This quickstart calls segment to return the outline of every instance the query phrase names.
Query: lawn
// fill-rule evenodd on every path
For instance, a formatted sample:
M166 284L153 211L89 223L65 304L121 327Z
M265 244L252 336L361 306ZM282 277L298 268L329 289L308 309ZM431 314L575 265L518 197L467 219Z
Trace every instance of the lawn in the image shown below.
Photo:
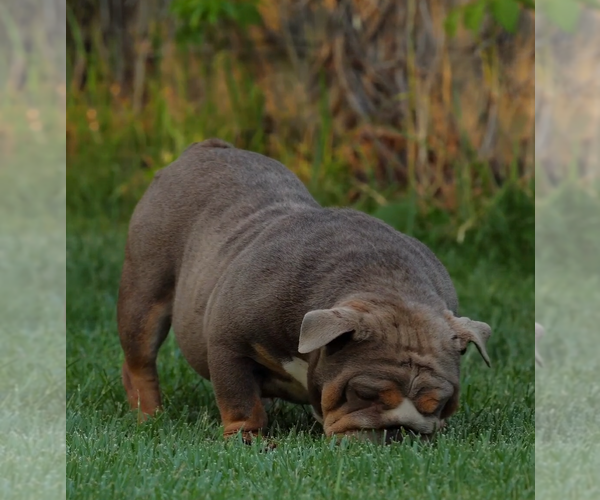
M149 423L137 425L135 415L127 409L120 377L122 358L115 322L116 298L130 207L93 193L114 192L117 183L108 189L85 178L91 162L96 172L112 170L114 161L92 162L85 158L75 158L69 163L72 174L68 179L67 294L67 493L71 499L156 498L265 499L269 498L312 499L319 498L534 499L535 379L533 360L534 280L533 245L533 201L514 187L506 186L461 243L448 236L443 218L429 214L410 223L412 233L426 241L450 271L459 295L462 314L490 323L494 333L487 346L493 367L487 368L472 345L463 359L461 407L449 422L448 429L431 443L408 442L384 446L326 439L306 408L277 401L270 411L270 433L279 447L264 453L259 445L247 446L237 442L224 442L212 389L187 366L170 335L158 358L165 411ZM402 202L385 211L385 219L401 230L408 228L410 203Z

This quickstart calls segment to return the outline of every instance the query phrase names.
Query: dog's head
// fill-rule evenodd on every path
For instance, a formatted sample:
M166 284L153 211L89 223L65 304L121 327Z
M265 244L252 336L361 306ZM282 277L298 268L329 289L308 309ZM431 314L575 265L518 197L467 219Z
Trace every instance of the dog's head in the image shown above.
M448 310L438 310L422 305L402 305L372 300L352 300L331 309L315 310L306 314L302 323L299 345L299 353L313 353L308 377L309 393L315 416L322 421L326 435L354 434L360 437L368 435L378 440L383 436L394 439L404 430L417 434L429 436L442 426L445 419L454 413L458 407L459 391L460 358L470 342L474 343L485 361L489 365L486 343L492 331L487 324L456 316Z

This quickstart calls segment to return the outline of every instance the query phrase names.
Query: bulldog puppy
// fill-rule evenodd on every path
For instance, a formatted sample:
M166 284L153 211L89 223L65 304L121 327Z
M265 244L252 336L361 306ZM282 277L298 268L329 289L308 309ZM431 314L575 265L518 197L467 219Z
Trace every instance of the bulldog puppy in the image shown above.
M542 337L545 333L544 329L541 325L536 322L535 325L535 359L536 363L540 366L543 366L543 360L539 354L537 350L537 343L538 339Z
M431 436L458 407L460 358L471 341L489 366L486 342L492 332L487 324L458 316L457 296L447 271L426 246L372 217L354 210L321 208L296 176L278 162L213 139L190 146L175 163L159 171L131 217L118 300L118 327L125 358L121 374L131 407L151 416L161 405L156 361L158 351L172 325L180 349L194 370L212 382L226 437L240 432L247 441L264 429L268 421L261 398L281 398L295 403L311 404L327 435L397 435L400 429Z

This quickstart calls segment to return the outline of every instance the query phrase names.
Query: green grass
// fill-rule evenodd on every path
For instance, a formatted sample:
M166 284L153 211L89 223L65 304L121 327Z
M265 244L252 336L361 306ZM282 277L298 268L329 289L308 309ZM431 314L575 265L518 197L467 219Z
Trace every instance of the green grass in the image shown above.
M583 500L600 498L600 480L597 475L600 468L600 384L598 380L598 362L600 355L598 344L598 325L600 321L600 269L597 262L600 251L600 203L596 193L587 194L573 185L568 184L540 207L536 229L537 235L536 284L536 312L538 320L546 327L546 335L540 343L540 350L546 365L536 372L536 493L542 498L549 500L575 499Z
M463 360L461 408L449 422L449 429L432 443L408 442L385 447L344 441L340 444L324 438L319 425L312 420L308 408L277 402L270 411L270 433L279 445L274 451L263 452L260 447L224 441L212 390L184 361L171 335L159 354L159 368L166 411L149 423L138 426L135 415L127 409L119 372L122 360L115 320L116 297L130 205L114 195L121 175L114 161L97 162L75 157L70 163L68 200L67 453L67 490L69 498L194 498L226 499L305 498L534 499L534 412L533 321L534 317L533 202L529 196L508 185L487 206L474 230L468 231L462 244L456 243L455 230L441 212L419 215L412 204L401 199L386 210L382 217L404 231L409 227L432 247L450 271L458 291L463 314L489 323L494 330L488 349L493 365L489 370L471 346ZM102 182L89 182L94 172L106 172Z

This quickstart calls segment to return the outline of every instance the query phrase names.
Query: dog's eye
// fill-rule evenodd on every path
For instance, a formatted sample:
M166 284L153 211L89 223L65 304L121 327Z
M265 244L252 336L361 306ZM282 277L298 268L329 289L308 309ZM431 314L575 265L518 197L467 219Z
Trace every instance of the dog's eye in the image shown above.
M379 392L375 389L367 387L362 386L358 386L353 388L355 393L360 399L368 401L373 401L379 398Z

